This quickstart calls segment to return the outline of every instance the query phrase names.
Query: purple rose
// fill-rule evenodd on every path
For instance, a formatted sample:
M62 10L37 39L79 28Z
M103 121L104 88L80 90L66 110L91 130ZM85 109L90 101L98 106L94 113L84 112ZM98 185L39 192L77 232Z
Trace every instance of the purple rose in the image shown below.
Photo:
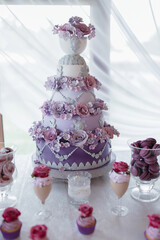
M50 142L56 139L57 137L56 129L55 128L51 128L51 129L45 131L44 134L44 139L49 142Z
M88 136L86 132L82 130L78 130L73 132L72 140L72 144L79 147L83 146L86 142L88 138Z
M84 84L87 90L90 90L94 88L95 86L96 88L96 82L94 77L90 76L85 76L84 79Z
M76 106L76 110L78 115L83 116L85 117L90 115L89 112L89 110L86 104L82 103L81 103Z
M55 116L59 118L61 114L64 114L65 112L65 104L61 102L54 102L52 106L52 111Z
M82 32L83 32L84 35L86 35L90 33L91 31L89 27L84 24L83 24L79 23L81 24L76 25L76 28Z

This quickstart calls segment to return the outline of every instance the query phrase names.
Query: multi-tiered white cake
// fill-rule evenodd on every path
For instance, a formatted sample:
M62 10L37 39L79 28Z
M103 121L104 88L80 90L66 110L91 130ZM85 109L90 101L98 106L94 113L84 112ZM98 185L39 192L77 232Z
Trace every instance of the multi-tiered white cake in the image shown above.
M83 52L86 47L87 42L87 38L90 39L95 36L95 29L93 25L88 26L84 24L82 19L78 17L71 17L69 22L61 26L57 25L54 26L53 33L59 35L60 43L62 49L67 54L59 60L57 70L57 75L49 77L48 78L45 84L46 89L52 91L52 96L50 100L45 102L41 108L43 117L41 121L34 123L32 128L29 130L31 135L36 142L36 152L35 163L42 163L47 165L52 168L55 176L65 178L70 171L81 170L85 170L90 171L93 177L101 176L105 173L111 161L111 146L110 139L112 139L114 135L119 135L118 131L112 126L107 123L103 120L103 110L107 110L107 106L101 99L97 99L94 93L94 89L98 89L101 87L101 83L93 76L89 75L89 70L84 59L79 54Z

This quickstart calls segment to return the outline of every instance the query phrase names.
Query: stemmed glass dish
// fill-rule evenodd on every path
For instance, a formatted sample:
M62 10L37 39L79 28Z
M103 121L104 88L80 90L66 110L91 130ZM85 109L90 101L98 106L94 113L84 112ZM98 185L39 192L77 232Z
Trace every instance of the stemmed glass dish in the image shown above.
M110 179L110 183L113 190L116 195L117 195L118 199L118 205L112 208L111 210L114 215L120 216L124 216L128 213L128 209L124 206L121 205L120 202L123 195L124 195L128 188L130 177L129 167L127 163L120 161L121 162L116 162L113 164L113 168L110 172L109 175Z
M40 211L37 212L36 215L37 216L43 220L49 218L52 214L52 212L51 211L44 208L45 202L51 191L52 187L52 177L49 175L50 169L48 166L42 164L34 168L34 170L32 174L34 187L34 191L36 195L39 199L41 202L41 207Z
M131 150L131 173L136 182L136 187L132 189L131 194L132 197L137 200L143 202L152 202L158 199L160 195L160 194L158 190L154 188L155 182L158 180L159 176L159 172L160 150L160 144L158 144L154 138L147 138L143 140L130 139L128 142L129 146Z
M85 171L76 171L78 172L71 173L68 177L68 193L70 200L70 201L72 204L76 204L78 205L84 203L88 203L89 201L89 197L91 193L91 186L90 188L91 180L91 174Z
M13 184L15 179L17 176L17 170L15 164L15 156L16 146L12 145L10 145L6 147L5 146L4 142L0 142L0 147L1 145L0 152L0 210L2 210L8 207L8 206L11 207L15 206L17 199L15 196L9 195L8 194L11 189L12 185Z

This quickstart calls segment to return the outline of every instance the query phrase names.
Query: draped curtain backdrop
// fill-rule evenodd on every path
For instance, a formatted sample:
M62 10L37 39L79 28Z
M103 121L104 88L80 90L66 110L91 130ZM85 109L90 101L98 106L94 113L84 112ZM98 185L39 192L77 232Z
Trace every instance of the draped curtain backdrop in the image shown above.
M34 144L28 134L28 130L33 121L41 120L41 112L39 108L45 100L50 99L50 93L44 88L44 84L48 76L55 75L58 61L64 54L60 48L57 36L52 34L52 29L54 24L62 24L68 21L71 16L81 16L85 22L94 24L96 28L96 38L88 42L87 48L82 55L85 59L90 69L90 74L96 76L101 82L103 86L101 90L95 92L96 96L108 103L109 110L105 117L108 122L116 127L120 133L120 137L113 140L113 150L122 149L128 149L127 140L132 137L137 137L153 136L159 138L160 132L160 36L159 28L160 18L159 12L160 8L160 4L159 0L137 0L133 1L123 0L82 0L54 0L28 1L22 0L0 1L0 111L3 115L5 140L7 142L13 142L18 145L20 152L27 153L34 151Z

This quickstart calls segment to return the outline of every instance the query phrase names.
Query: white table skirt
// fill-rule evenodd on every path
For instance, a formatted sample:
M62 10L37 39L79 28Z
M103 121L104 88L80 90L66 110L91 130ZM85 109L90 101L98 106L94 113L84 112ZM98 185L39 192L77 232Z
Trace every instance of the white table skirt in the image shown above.
M49 221L43 222L38 220L34 215L37 212L41 205L39 200L34 193L31 176L32 170L31 156L16 155L16 163L18 171L18 175L17 180L12 188L12 192L17 196L18 200L16 207L21 211L20 219L23 223L20 240L24 240L29 239L29 231L32 226L38 224L46 224L48 228L48 236L50 240L77 240L82 239L103 240L144 240L144 231L148 224L147 214L160 213L160 201L158 200L152 203L141 203L131 198L130 191L135 184L133 178L130 182L128 190L122 199L122 204L128 207L129 211L128 215L124 217L120 217L114 216L111 212L111 207L115 205L117 202L116 198L110 186L108 176L92 179L91 188L90 204L94 209L93 215L96 217L97 221L95 232L88 236L83 235L79 233L76 224L76 219L79 214L78 210L70 204L67 192L67 183L63 182L53 182L52 190L46 202L46 208L52 209L53 216ZM116 152L117 160L125 161L129 163L129 152ZM159 181L157 181L155 186L160 192ZM0 239L2 239L1 234ZM1 211L0 215L2 215Z

